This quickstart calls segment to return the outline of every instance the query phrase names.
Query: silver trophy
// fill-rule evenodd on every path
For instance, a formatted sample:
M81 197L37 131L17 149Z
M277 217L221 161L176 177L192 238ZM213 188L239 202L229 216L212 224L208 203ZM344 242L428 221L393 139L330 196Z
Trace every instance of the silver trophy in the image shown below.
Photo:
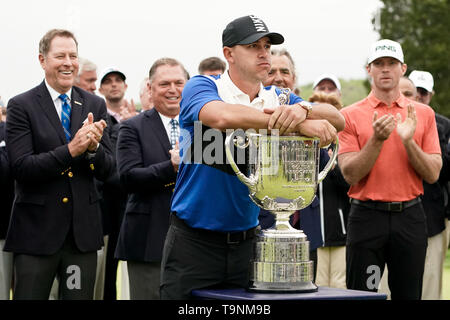
M260 207L270 211L275 217L275 224L273 228L261 231L257 237L254 246L254 255L251 261L249 291L258 292L312 292L317 290L317 286L313 282L313 261L309 261L309 242L303 231L293 228L289 222L289 217L296 211L304 208L311 204L315 197L318 184L324 179L336 160L338 145L337 139L334 147L333 154L323 171L319 173L319 139L299 136L272 136L246 132L244 136L236 136L236 132L228 135L225 141L225 150L227 158L237 177L249 188L249 195L253 202ZM234 159L233 150L247 149L245 170L246 174L242 173Z

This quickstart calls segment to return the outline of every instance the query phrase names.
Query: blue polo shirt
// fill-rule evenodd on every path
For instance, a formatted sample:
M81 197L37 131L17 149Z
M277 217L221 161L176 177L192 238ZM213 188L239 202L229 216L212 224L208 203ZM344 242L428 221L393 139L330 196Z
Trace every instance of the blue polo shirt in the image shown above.
M180 145L181 161L173 196L171 210L192 227L224 232L234 232L247 230L258 225L258 216L260 208L250 200L248 187L240 182L226 161L219 164L204 163L204 161L197 161L192 152L195 148L193 144L195 139L194 134L195 127L202 129L202 133L209 128L196 122L200 111L205 104L212 101L224 101L228 103L234 103L221 98L218 91L227 89L218 89L220 76L209 77L205 76L195 76L188 81L183 89L179 119L181 132ZM261 93L265 95L271 93L278 95L280 91L271 87L261 88ZM291 94L290 99L290 105L302 101L298 96ZM200 144L203 150L208 144L204 142ZM225 134L217 132L224 139ZM235 86L229 80L228 85ZM182 135L189 135L188 139ZM221 143L223 149L224 140Z

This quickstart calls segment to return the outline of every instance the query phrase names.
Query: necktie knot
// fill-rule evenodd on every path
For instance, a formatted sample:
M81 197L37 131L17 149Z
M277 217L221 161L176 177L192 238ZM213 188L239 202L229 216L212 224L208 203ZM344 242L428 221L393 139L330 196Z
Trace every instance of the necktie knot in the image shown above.
M65 94L61 94L59 97L59 99L61 99L63 103L68 103L67 98L68 100L68 96Z

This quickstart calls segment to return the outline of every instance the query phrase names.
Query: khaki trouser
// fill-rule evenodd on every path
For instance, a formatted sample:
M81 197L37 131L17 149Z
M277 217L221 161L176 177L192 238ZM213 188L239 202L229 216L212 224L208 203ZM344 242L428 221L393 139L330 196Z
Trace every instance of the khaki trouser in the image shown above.
M337 247L322 247L317 249L317 264L316 285L329 287L336 288L341 288L346 289L346 246L339 246Z
M445 257L447 249L446 242L445 229L444 231L428 239L428 245L424 272L422 294L422 300L440 300L442 293L442 286L443 268Z
M13 252L7 252L3 251L5 240L0 240L0 300L9 300L10 296L11 282L13 274Z
M119 261L119 263L118 270L119 268L118 276L118 280L119 284L118 288L120 288L120 290L118 290L118 295L117 299L120 300L130 300L130 296L129 281L127 263L126 261Z

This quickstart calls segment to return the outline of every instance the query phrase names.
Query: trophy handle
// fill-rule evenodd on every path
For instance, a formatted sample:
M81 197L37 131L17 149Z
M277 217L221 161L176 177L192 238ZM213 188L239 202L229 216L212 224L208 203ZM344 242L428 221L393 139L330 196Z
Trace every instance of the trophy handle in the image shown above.
M319 173L318 178L318 183L322 182L325 177L326 177L328 173L331 169L336 160L338 151L339 141L338 137L336 137L335 144L336 145L333 151L333 155L332 156L329 160L327 164L323 170Z
M225 150L226 156L233 170L236 174L237 178L243 183L252 191L255 187L257 182L256 178L252 179L244 175L239 169L235 162L232 154L231 151L232 146L231 145L233 141L233 133L231 133L226 136L225 143ZM249 145L244 145L244 149L245 148ZM247 132L246 135L248 137Z

